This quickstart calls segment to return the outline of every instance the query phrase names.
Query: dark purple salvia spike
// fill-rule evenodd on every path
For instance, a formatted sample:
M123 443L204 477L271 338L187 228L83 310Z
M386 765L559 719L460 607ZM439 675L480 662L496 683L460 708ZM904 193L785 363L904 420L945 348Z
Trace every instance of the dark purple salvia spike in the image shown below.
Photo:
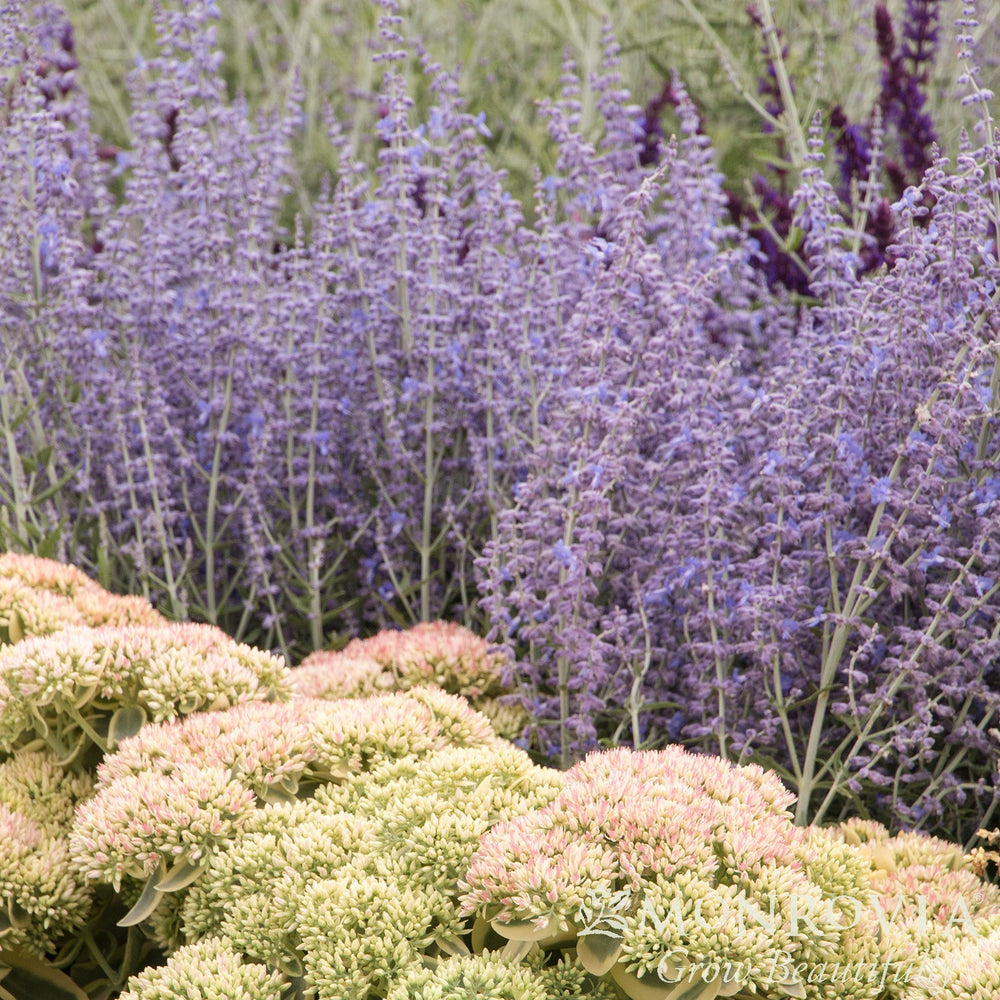
M851 184L868 177L871 167L871 153L868 129L850 122L839 105L835 105L830 111L830 126L834 133L835 143L839 161L841 182L838 191L840 200L845 203L849 203L851 195Z
M639 162L642 167L654 166L660 162L665 144L662 117L668 106L673 106L672 84L668 81L664 83L659 93L649 100L643 108L639 121L636 139L639 150Z
M939 0L907 0L904 17L900 54L907 62L910 75L920 84L926 85L929 79L930 68L936 55L938 44L940 5Z
M931 162L931 149L937 139L932 119L924 109L927 100L925 90L928 82L930 66L936 56L938 31L937 24L939 8L938 0L908 0L905 10L901 44L897 44L890 14L883 4L876 5L875 15L876 40L883 65L879 103L884 123L893 129L898 139L902 167L911 183L918 181ZM903 192L901 188L896 191L897 197Z

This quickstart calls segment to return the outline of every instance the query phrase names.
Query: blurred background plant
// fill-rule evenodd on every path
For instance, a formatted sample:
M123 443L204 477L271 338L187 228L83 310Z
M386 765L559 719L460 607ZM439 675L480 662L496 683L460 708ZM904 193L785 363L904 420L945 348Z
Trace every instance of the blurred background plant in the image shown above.
M966 839L996 813L999 545L997 537L997 169L987 79L990 35L968 7L957 29L941 17L935 74L955 55L965 80L941 89L910 59L945 148L919 183L893 190L889 146L914 132L894 126L887 94L897 55L884 14L867 50L870 88L845 87L838 119L828 99L843 61L820 90L797 60L820 59L764 0L731 45L721 25L699 24L712 61L741 41L754 63L726 55L737 92L775 102L747 125L775 155L790 218L774 245L792 257L799 285L772 278L758 218L733 224L731 186L705 133L715 93L693 101L686 79L654 73L648 91L675 115L664 136L622 83L630 61L608 24L563 66L537 117L549 137L530 180L503 174L498 126L460 103L461 78L412 53L410 16L385 3L370 69L342 124L321 115L327 165L299 147L315 125L312 30L281 36L303 66L302 85L274 86L255 111L229 94L236 41L217 45L231 28L214 2L163 4L153 19L158 41L128 80L128 131L116 145L94 127L72 35L54 6L4 7L0 248L2 496L1 547L71 559L115 591L140 593L168 617L203 620L292 659L388 627L445 617L486 631L511 654L501 680L533 718L521 739L537 756L567 765L597 743L650 747L672 741L775 768L799 795L799 822L857 814ZM836 154L848 127L867 157L839 188ZM910 45L928 6L911 4L897 22ZM296 196L308 217L289 221Z
M758 79L768 72L751 14L727 0L590 0L586 5L559 0L409 0L400 5L405 37L421 40L434 60L458 71L458 89L473 115L484 114L492 162L510 173L510 189L529 207L535 169L548 174L558 154L535 102L559 91L562 55L568 54L581 69L583 130L592 135L601 125L588 77L599 69L603 56L603 25L607 22L621 45L623 81L637 104L651 103L676 71L702 114L722 171L738 194L775 154L773 139L760 129ZM327 140L329 114L349 124L350 152L372 161L379 75L370 60L378 38L379 6L362 0L216 0L224 75L230 96L244 94L252 110L281 111L297 87L303 96L303 129L297 140L296 204L308 212L323 175L338 165L338 155ZM789 71L798 85L805 114L839 103L850 121L860 121L877 102L881 86L874 3L856 0L774 0L774 17L785 33ZM154 0L67 0L65 7L73 25L82 83L90 98L96 131L110 144L127 147L131 106L125 80L138 61L155 51ZM941 52L928 68L927 109L946 148L953 148L963 121L954 99L958 72L951 12L941 15ZM977 29L985 87L1000 81L1000 10L984 4ZM418 122L424 120L433 98L421 73L413 72L407 78ZM902 25L910 7L945 7L936 0L918 3L895 0L885 6L891 18Z

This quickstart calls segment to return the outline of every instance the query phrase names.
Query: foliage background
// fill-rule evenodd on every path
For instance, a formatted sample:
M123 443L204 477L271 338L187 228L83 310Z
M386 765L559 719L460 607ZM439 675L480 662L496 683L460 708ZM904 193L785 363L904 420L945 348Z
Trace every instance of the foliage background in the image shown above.
M584 130L591 132L600 125L588 77L601 67L603 24L609 24L621 47L623 82L639 105L653 99L675 70L701 110L722 171L737 190L775 154L772 138L761 133L759 116L740 92L755 98L764 67L759 38L741 4L725 0L425 0L403 0L403 35L421 42L435 61L459 72L459 91L473 114L485 114L494 162L511 174L513 191L529 206L534 168L550 173L557 152L537 111L537 100L558 93L564 54L582 69ZM351 152L372 156L372 103L379 79L370 58L377 41L378 6L367 0L217 0L220 40L230 95L244 94L252 109L282 109L297 79L304 95L305 129L299 143L300 207L307 208L320 176L336 164L323 125L328 110L350 126ZM775 18L783 31L805 121L817 107L839 102L853 121L865 117L879 89L879 66L874 45L873 4L868 0L775 0ZM67 0L65 7L77 31L82 83L90 98L96 130L111 143L125 143L130 109L124 80L138 58L150 56L154 49L153 0ZM957 49L952 21L960 5L944 3L941 52L928 89L930 110L945 149L953 148L963 119L956 107ZM996 90L1000 77L1000 9L982 3L977 32L984 85ZM408 80L421 121L430 97L425 80L416 72ZM886 5L898 23L906 3L894 0Z

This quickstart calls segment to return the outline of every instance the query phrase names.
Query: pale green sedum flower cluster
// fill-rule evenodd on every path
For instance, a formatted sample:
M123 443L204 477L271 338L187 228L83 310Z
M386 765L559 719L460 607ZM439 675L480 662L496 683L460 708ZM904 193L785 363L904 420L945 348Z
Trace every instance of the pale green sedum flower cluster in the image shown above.
M223 709L244 701L283 699L289 695L286 666L280 658L234 641L212 625L170 624L157 626L71 628L46 636L31 638L0 649L0 752L10 753L19 748L47 745L67 762L95 747L102 753L149 721L157 722L198 711Z
M68 832L75 807L91 793L90 777L68 773L48 750L21 753L0 763L0 949L17 948L39 956L54 949L61 938L83 926L89 914L93 893L72 864L68 842Z
M280 974L259 964L249 963L223 938L210 938L177 950L164 966L148 970L132 978L128 989L118 1000L282 1000L290 986Z
M559 793L561 775L533 765L527 755L511 746L493 745L449 748L387 762L340 785L323 785L312 798L294 804L269 806L258 812L225 851L216 854L179 909L179 937L223 934L248 956L302 977L321 1000L382 995L397 980L431 960L470 952L461 939L469 929L456 910L459 882L485 831L495 822L539 807Z
M614 1000L617 996L611 982L596 981L574 961L563 959L553 966L542 966L538 961L512 962L495 953L485 953L481 955L454 957L443 962L434 969L415 969L389 989L386 1000L536 1000L578 1000L582 997L590 997L594 1000Z

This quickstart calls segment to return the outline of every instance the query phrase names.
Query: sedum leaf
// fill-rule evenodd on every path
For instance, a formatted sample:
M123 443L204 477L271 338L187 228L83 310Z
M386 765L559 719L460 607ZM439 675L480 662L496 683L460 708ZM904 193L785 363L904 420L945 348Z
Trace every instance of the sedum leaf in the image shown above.
M441 952L450 957L467 957L471 955L469 948L461 938L454 936L442 936L434 939L434 943L437 945Z
M25 633L22 619L20 613L15 609L11 614L8 629L9 638L11 643L19 643L24 637Z
M480 954L486 951L497 951L504 947L506 940L493 929L490 921L478 915L474 920L471 936L472 951L476 954Z
M492 928L500 935L510 941L544 942L549 943L565 937L567 933L561 925L559 919L551 916L541 927L536 926L535 920L517 920L505 922L494 919L491 923Z
M664 982L656 973L650 973L640 978L627 971L624 964L619 963L613 966L611 973L612 979L631 1000L667 1000L677 984Z
M155 891L162 893L167 893L181 890L193 884L201 875L207 866L207 862L195 863L186 859L179 862L168 872L164 875L162 880L155 884Z
M576 947L579 961L586 971L596 976L603 976L608 973L617 962L622 949L622 937L603 934L587 934L579 937Z
M89 1000L87 994L64 973L41 959L17 950L0 949L0 970L6 969L0 977L0 998L8 1000Z
M733 972L733 978L727 980L724 976L721 982L718 997L722 998L726 998L734 996L741 990L743 983L737 975Z
M121 927L129 927L140 923L151 915L164 897L164 893L156 890L158 885L165 877L165 864L161 861L159 869L150 876L138 900L123 918L116 924Z
M528 954L535 946L535 942L524 940L509 940L500 953L504 960L511 963L518 962Z
M722 983L720 975L707 983L702 975L696 975L693 980L686 978L675 986L674 990L668 995L668 1000L715 1000L719 994Z
M801 981L789 979L779 984L778 988L780 992L787 996L802 1000L806 997L805 987Z
M147 716L145 710L139 706L126 706L118 709L112 714L109 725L107 741L109 749L113 749L126 738L136 735L147 721Z

